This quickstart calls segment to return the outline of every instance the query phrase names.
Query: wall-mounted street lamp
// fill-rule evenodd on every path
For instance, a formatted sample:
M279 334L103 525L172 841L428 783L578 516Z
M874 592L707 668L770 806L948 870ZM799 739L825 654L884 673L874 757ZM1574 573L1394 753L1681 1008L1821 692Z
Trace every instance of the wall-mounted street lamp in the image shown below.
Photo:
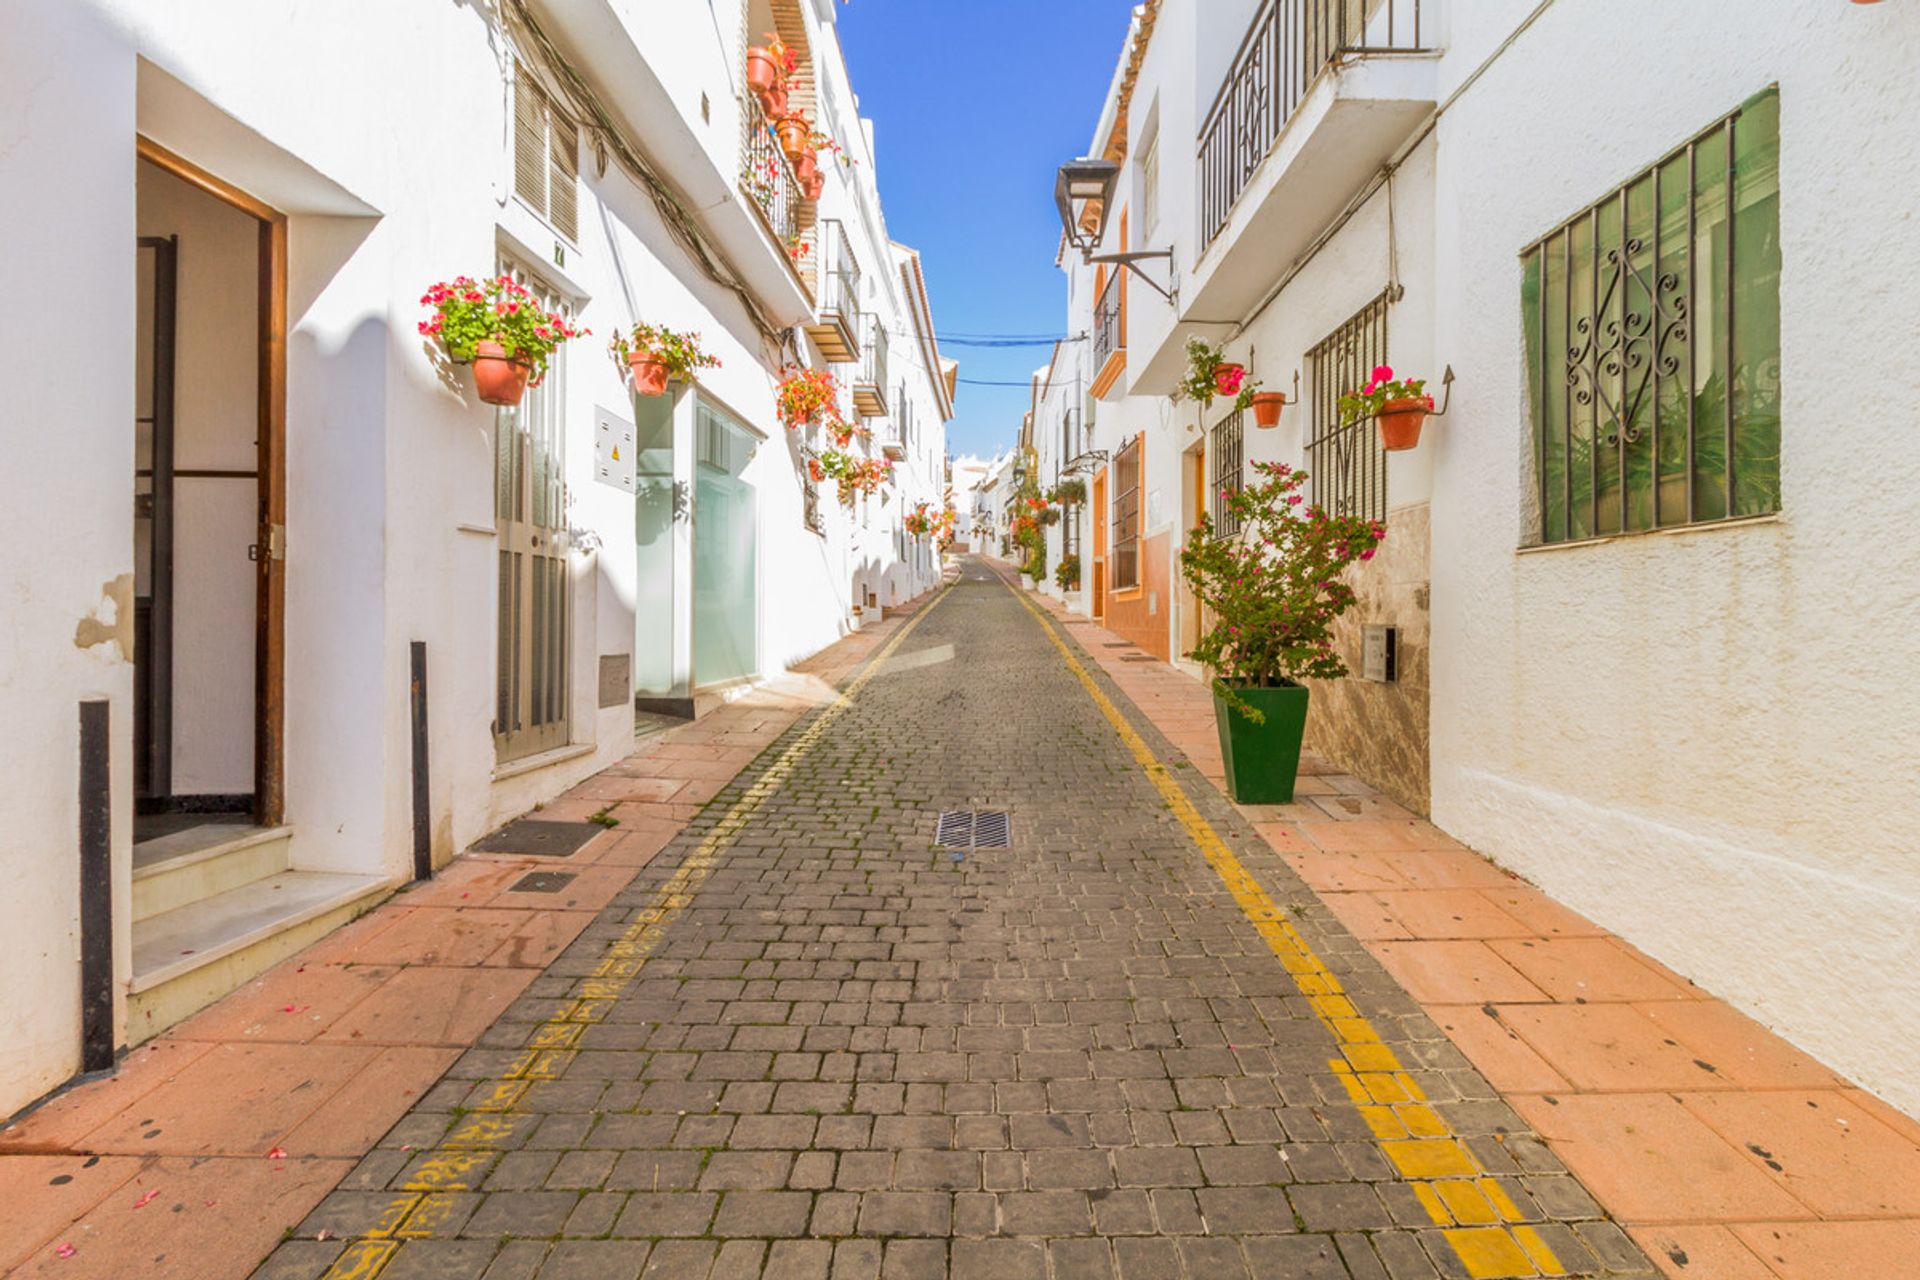
M1173 250L1139 251L1097 255L1093 251L1102 242L1121 168L1117 162L1102 159L1080 158L1061 166L1056 177L1055 199L1068 244L1081 253L1084 264L1114 264L1132 272L1169 302L1174 301L1172 292L1140 271L1137 262L1154 259L1167 259L1171 276Z

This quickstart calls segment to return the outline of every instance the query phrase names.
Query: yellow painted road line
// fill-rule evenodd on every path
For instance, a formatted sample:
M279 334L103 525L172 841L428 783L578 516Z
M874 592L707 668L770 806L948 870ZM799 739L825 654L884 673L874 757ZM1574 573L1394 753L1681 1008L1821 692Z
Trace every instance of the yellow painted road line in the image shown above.
M954 588L950 583L885 641L865 667L737 800L634 917L626 931L607 948L606 957L580 985L582 994L535 1028L505 1073L414 1171L399 1194L381 1210L374 1226L337 1258L322 1280L376 1280L399 1246L391 1237L429 1237L450 1218L452 1202L445 1193L475 1190L491 1168L504 1141L533 1118L515 1109L533 1082L561 1078L586 1025L603 1020L613 1000L639 974L673 922L713 872L720 857L916 627Z
M1405 1178L1470 1275L1479 1280L1566 1275L1566 1270L1534 1228L1512 1224L1523 1215L1428 1101L1415 1080L1347 996L1341 984L1195 806L1186 793L1080 661L1047 615L1002 577L1001 582L1035 618L1065 662L1147 774L1178 821L1302 991L1318 1019L1333 1036L1341 1055L1328 1064L1373 1133L1381 1150Z

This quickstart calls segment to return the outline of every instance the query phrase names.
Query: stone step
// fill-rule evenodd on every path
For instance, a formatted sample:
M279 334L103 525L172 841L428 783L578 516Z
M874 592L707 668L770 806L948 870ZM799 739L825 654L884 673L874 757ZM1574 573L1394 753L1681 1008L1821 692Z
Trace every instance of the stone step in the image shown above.
M285 872L289 866L290 827L206 826L136 846L132 876L132 919L136 924L162 914ZM230 832L229 838L216 838Z
M128 1044L140 1044L376 905L398 885L384 877L338 873L285 871L135 922L133 930L133 974L128 991Z

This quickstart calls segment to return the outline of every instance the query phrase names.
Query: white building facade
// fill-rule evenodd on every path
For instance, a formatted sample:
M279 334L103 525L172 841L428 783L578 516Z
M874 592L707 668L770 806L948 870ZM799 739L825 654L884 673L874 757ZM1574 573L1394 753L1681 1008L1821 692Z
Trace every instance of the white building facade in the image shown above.
M1259 459L1304 466L1317 502L1388 522L1382 553L1355 575L1360 601L1340 636L1353 677L1314 687L1309 743L1383 791L1908 1110L1920 1109L1917 941L1920 699L1895 677L1920 655L1920 552L1905 532L1920 473L1896 399L1920 378L1920 302L1896 269L1920 251L1910 196L1920 91L1904 65L1920 34L1913 6L1633 0L1157 0L1139 8L1087 154L1121 164L1094 262L1065 252L1069 334L1038 402L1032 438L1045 467L1077 467L1090 486L1080 610L1176 662L1201 624L1176 572L1178 544ZM1416 450L1384 452L1370 422L1343 423L1333 403L1382 363L1428 382L1443 407ZM1229 411L1170 401L1191 335L1206 338L1289 403L1271 431ZM1396 649L1391 681L1361 675L1366 627ZM1160 251L1135 265L1173 300L1101 255Z
M23 295L59 299L58 310L0 318L0 360L12 388L0 426L13 465L0 564L0 707L16 732L0 751L0 859L13 890L0 910L0 1117L91 1070L632 749L636 704L686 713L788 666L940 581L937 551L901 530L906 512L944 499L945 424L953 407L918 256L890 238L877 200L871 127L858 117L826 0L745 0L713 10L568 0L418 7L359 1L281 5L271 23L237 0L192 5L0 2L0 191L62 193L55 249L43 201L9 198L0 221L17 242L46 244L14 276ZM594 334L568 345L518 409L492 410L416 330L429 284L509 271ZM777 380L790 365L829 367L894 480L851 506L806 477L819 432L787 432L774 412ZM793 95L841 150L818 201L805 199L744 85L745 48L775 30L799 55ZM660 397L635 397L603 343L637 321L693 332L722 363ZM38 555L34 530L59 531L51 555Z

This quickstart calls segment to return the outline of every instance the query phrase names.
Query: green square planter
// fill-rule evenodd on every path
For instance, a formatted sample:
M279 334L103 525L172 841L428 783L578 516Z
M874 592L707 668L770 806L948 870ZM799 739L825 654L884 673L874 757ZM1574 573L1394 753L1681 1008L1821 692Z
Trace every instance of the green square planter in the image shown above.
M1217 725L1229 795L1241 804L1279 804L1292 803L1308 708L1309 689L1289 682L1275 687L1234 686L1234 694L1263 713L1264 721L1256 723L1229 704L1216 684L1214 696Z

